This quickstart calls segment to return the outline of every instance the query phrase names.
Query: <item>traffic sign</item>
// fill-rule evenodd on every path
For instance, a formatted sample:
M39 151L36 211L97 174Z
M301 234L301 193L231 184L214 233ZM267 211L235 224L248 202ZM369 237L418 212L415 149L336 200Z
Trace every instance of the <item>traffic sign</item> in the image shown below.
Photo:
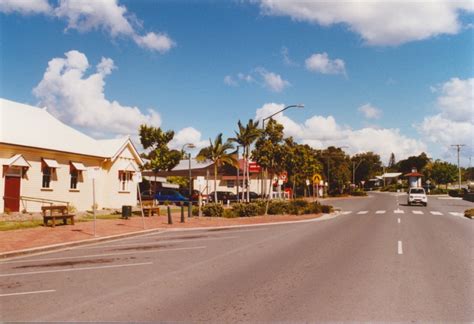
M319 184L319 183L322 179L321 175L317 174L314 174L312 178L314 184Z

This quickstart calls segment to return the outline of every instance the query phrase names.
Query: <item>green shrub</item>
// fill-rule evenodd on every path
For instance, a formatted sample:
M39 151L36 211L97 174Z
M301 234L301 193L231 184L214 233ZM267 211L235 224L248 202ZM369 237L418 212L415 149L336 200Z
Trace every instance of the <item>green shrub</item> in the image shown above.
M439 188L434 188L436 189L431 189L429 193L428 194L432 195L447 194L448 192L448 190L447 189Z
M465 210L464 215L466 217L473 218L474 216L474 208L470 208L472 209Z
M289 205L288 203L284 201L273 200L269 202L268 213L270 215L277 215L286 214L288 213Z
M323 213L327 214L332 212L333 211L333 207L329 205L321 205L321 209L322 213Z
M308 203L308 205L304 210L304 214L318 214L322 212L321 205L320 203L316 202L310 202L312 203Z
M209 203L202 207L202 212L204 216L217 217L222 217L224 213L224 209L222 205L220 204L213 203Z
M193 206L192 209L192 215L195 216L199 216L199 207L197 206Z
M233 204L232 206L232 210L235 215L239 217L247 217L254 216L263 215L265 211L265 204L255 203L251 202L253 203L241 203Z
M228 209L224 209L224 211L222 217L227 218L235 218L240 217L232 210L234 209L232 209L226 208Z

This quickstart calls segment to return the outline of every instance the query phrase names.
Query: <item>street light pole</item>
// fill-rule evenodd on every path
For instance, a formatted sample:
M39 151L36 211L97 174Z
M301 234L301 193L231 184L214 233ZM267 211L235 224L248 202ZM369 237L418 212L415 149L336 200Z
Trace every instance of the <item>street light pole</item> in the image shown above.
M278 111L269 116L266 117L262 119L262 130L266 129L265 128L265 120L270 119L274 116L290 108L303 108L305 107L304 104L292 104L294 105L289 105ZM263 190L264 186L264 175L263 177L264 172L262 168L262 174L261 172L262 178L262 196L263 198L266 193L264 189Z
M361 159L358 163L356 167L355 165L355 161L353 161L353 183L355 186L355 173L357 169L364 160L365 159Z
M191 210L192 202L192 179L191 158L191 154L189 151L188 156L188 166L189 186L189 193L188 212L188 218L190 218L192 213L192 208ZM195 145L191 143L187 143L182 146L182 152L184 152L184 149L187 148L195 148Z
M460 191L461 189L461 176L460 159L460 153L461 147L465 146L465 144L455 144L450 146L458 148L457 149L457 157L458 171L459 189Z

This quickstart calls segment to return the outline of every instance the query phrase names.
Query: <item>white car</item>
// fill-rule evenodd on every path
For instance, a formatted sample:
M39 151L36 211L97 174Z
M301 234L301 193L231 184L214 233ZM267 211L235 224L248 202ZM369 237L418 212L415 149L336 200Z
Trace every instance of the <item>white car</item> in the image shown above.
M421 204L425 206L427 206L427 197L424 189L422 188L410 188L408 192L408 205L410 206L413 204Z

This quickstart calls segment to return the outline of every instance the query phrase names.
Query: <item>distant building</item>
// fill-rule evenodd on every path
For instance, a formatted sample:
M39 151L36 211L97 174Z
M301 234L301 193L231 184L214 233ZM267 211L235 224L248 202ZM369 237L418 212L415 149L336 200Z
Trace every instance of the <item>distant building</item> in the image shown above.
M404 177L408 179L409 188L416 187L421 187L422 185L422 179L423 175L421 173L417 172L417 168L413 168L411 173L405 174Z
M11 211L39 211L40 207L50 201L58 204L67 202L71 204L79 211L92 209L93 194L92 182L90 178L91 168L95 168L96 177L95 182L96 203L98 208L119 208L123 205L135 205L137 195L136 184L132 182L132 176L143 163L136 149L128 137L108 140L96 140L62 123L45 110L0 98L0 163L2 167L0 181L0 212Z

